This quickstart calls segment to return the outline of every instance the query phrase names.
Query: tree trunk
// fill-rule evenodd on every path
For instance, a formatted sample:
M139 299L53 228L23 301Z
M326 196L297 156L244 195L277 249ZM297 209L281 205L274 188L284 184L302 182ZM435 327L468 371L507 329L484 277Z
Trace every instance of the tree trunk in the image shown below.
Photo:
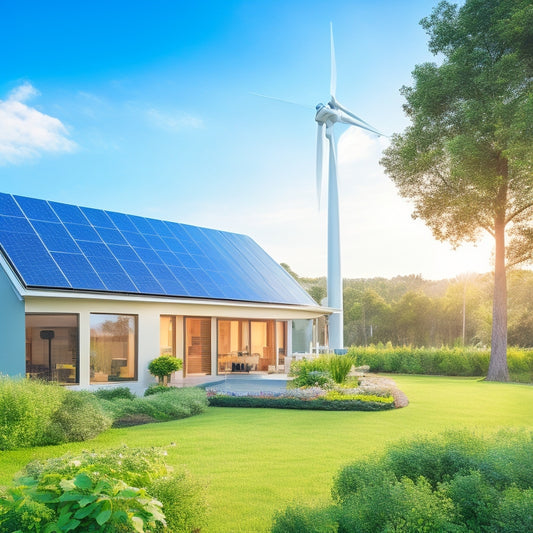
M509 380L509 376L507 362L507 290L505 256L505 222L504 215L497 215L495 223L495 263L494 286L492 327L491 354L487 380L504 382Z

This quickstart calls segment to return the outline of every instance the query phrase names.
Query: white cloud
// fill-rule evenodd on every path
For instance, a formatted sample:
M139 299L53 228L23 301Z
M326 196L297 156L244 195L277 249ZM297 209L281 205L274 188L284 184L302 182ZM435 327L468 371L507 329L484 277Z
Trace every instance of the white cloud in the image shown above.
M31 84L25 83L11 91L6 100L0 100L0 164L15 164L25 160L37 157L46 152L72 152L77 145L68 138L68 131L60 120L45 114L32 107L28 106L25 102L40 93Z
M31 98L40 94L38 90L29 83L26 82L12 90L9 95L8 100L20 102L24 102Z
M191 128L196 129L201 129L204 125L203 120L199 117L180 111L164 112L158 109L151 107L145 111L146 118L155 127L174 132L181 131Z

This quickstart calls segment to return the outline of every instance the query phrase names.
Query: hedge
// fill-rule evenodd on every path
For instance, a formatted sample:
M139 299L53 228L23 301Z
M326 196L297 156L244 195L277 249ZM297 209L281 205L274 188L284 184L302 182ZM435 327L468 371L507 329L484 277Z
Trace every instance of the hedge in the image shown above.
M240 396L215 395L208 397L209 405L219 407L236 407L259 408L293 409L310 410L345 411L378 411L394 409L394 401L392 397L377 398L370 400L364 400L364 395L360 399L338 400L329 400L322 398L307 400L303 400L295 398L287 398L281 397L275 398L251 396Z

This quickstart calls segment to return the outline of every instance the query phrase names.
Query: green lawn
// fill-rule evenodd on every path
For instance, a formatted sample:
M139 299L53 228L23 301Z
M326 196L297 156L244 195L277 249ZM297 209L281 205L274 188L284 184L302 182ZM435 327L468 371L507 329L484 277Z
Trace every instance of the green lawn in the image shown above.
M393 376L397 383L410 399L409 408L379 412L338 412L253 409L209 408L206 414L178 421L108 431L91 442L0 453L0 483L7 483L28 460L63 454L69 450L94 449L119 446L168 446L168 459L171 464L184 465L198 478L205 481L208 486L210 533L239 532L248 533L268 531L273 513L291 502L314 504L327 502L333 476L344 463L382 449L385 444L417 434L442 431L447 428L470 428L486 432L506 427L520 427L533 428L533 386L482 382L474 378Z

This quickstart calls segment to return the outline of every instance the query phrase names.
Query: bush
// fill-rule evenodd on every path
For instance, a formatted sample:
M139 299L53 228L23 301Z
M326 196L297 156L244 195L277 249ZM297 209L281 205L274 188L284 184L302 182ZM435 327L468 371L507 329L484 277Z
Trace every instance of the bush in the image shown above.
M0 376L0 450L7 450L25 447L31 447L46 444L45 434L50 424L51 418L60 406L67 393L66 389L56 384L17 378L13 379L5 376Z
M357 493L342 506L339 513L339 532L365 533L373 531L393 531L398 533L431 532L448 532L457 531L457 527L453 522L453 503L446 497L432 491L431 487L425 479L421 478L415 482L407 478L389 485L385 484L367 486L364 492Z
M272 408L279 409L317 410L338 411L377 411L386 410L394 408L394 402L393 398L388 398L373 396L360 395L356 398L350 399L337 399L329 400L324 397L319 397L311 399L303 399L285 396L281 397L239 396L217 394L209 397L209 402L210 406L225 407Z
M330 376L329 372L317 371L313 370L309 371L306 369L302 369L297 376L293 380L288 382L287 386L291 388L312 387L316 387L327 388L333 386L333 381Z
M336 520L332 513L328 510L318 510L296 506L290 506L285 511L276 513L271 531L274 533L335 533L338 531Z
M530 533L533 529L533 431L514 432L508 431L487 438L464 432L452 432L431 438L425 437L391 446L381 455L347 465L335 476L332 494L335 504L329 510L329 516L335 516L338 533L397 532L461 532ZM290 508L281 517L296 516L305 530L307 517L323 516L323 510L301 512Z
M161 504L146 487L156 486L163 477L171 487L169 493L187 495L190 501L195 501L194 510L205 513L202 499L196 498L196 485L185 475L173 476L165 464L163 452L158 450L136 450L123 447L97 454L85 452L78 456L68 455L43 462L33 462L27 466L21 477L15 479L15 486L8 489L6 497L0 500L0 531L46 531L52 532L81 531L122 532L167 530ZM169 516L173 517L176 511L169 508Z
M156 531L189 532L199 532L201 528L207 525L206 500L205 487L192 478L188 472L183 471L177 474L157 479L148 489L149 493L158 499L163 505L163 511L167 525L167 530L160 525Z
M398 347L386 346L382 346L354 347L350 348L348 355L356 361L358 365L370 365L370 372L397 372L411 374L469 376L485 376L488 370L490 355L490 350L471 347L412 348L408 346ZM512 381L533 382L533 350L509 347L507 351L507 357L510 376Z
M503 498L494 518L492 531L496 533L523 533L533 531L533 489L521 490L516 487L510 487L504 494Z
M497 505L499 497L497 489L492 486L490 482L483 478L479 471L474 471L465 475L457 475L447 484L443 485L443 490L455 504L457 513L461 523L467 526L468 530L477 531L489 531Z
M62 402L58 409L52 414L49 427L46 429L44 441L48 444L57 444L74 441L84 441L93 438L111 426L111 418L105 414L99 402L92 393L84 391L73 391L67 390Z
M166 392L174 390L172 389L174 388L163 385L155 384L151 384L145 391L144 396L150 396L156 394L157 394Z
M175 357L169 356L161 356L149 362L148 368L149 372L154 376L158 377L160 383L164 385L166 384L166 380L171 374L173 372L181 369L183 365L183 361Z
M312 372L329 372L330 355L321 355L311 359L302 359L291 363L290 368L289 375L294 378L304 371L305 373Z
M414 481L422 476L429 481L435 489L439 483L452 479L456 475L467 474L471 469L476 468L480 461L480 456L486 448L480 438L468 432L461 432L457 431L445 433L437 437L422 437L412 441L401 441L386 449L383 461L387 468L399 479L407 477Z
M136 397L132 400L120 398L112 401L101 400L102 407L113 421L113 427L121 427L129 425L133 425L133 421L137 419L144 423L151 421L168 421L196 415L204 412L208 404L205 389L193 387L181 388L169 387L165 394L155 394L142 398Z
M127 387L115 387L111 388L102 388L95 391L94 394L100 399L108 400L123 399L127 399L132 400L136 398L136 395Z
M332 494L333 499L339 502L346 501L356 493L362 490L366 487L377 485L390 485L396 481L395 475L380 463L376 461L371 461L367 462L360 462L349 465L340 470L334 479Z

